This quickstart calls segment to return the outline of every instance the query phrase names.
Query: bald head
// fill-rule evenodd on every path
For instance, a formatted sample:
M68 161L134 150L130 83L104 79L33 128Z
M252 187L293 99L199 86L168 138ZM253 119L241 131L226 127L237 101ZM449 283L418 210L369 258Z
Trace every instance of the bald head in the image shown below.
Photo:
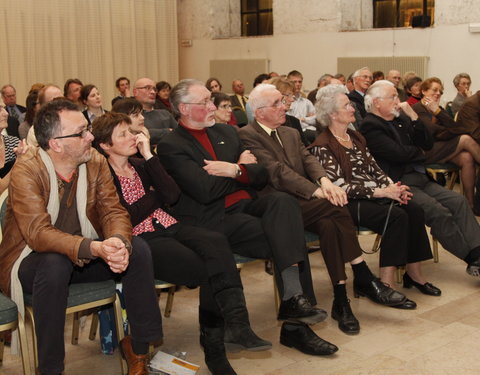
M394 84L395 88L398 88L399 85L401 80L401 76L399 71L397 70L390 70L387 75L386 79Z
M133 90L133 94L136 99L142 104L144 110L152 110L155 102L156 94L156 89L155 82L148 78L140 78L135 82Z

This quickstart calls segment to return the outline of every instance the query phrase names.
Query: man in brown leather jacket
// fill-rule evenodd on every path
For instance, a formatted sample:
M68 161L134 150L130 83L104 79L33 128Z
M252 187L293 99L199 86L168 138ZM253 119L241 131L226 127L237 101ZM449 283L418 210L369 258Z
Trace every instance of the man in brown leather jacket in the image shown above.
M159 340L162 336L161 318L155 294L150 249L142 240L131 236L132 229L127 211L120 204L106 160L91 147L93 137L84 117L75 104L65 100L57 100L43 106L37 115L34 126L36 137L40 147L30 151L18 160L12 171L3 240L0 246L0 290L11 295L23 311L23 293L31 294L38 342L39 366L36 373L46 375L60 374L64 368L64 340L63 335L69 283L102 281L118 277L122 281L132 335L122 340L121 345L129 366L129 374L148 374L145 363L149 342Z

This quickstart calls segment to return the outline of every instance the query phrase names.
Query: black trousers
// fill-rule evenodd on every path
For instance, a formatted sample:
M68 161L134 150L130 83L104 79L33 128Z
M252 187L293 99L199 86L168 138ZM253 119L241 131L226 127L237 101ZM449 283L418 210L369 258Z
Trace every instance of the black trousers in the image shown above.
M302 211L305 229L318 234L320 241L322 254L326 264L332 284L336 285L339 281L348 279L345 272L345 263L349 262L360 256L362 252L357 239L353 223L347 208L335 206L325 199L314 199L310 200L299 200Z
M417 204L410 202L406 205L399 206L395 205L392 208L386 229L381 242L380 263L380 267L394 266L398 266L421 261L431 259L432 255L429 240L425 228L425 222L423 209ZM389 207L389 204L380 204L373 200L351 200L348 204L348 208L355 224L371 229L377 233L382 234L385 224Z
M261 259L272 259L275 266L277 283L280 295L284 294L283 282L279 273L288 267L295 264L299 264L300 279L304 294L308 296L312 303L316 304L308 255L306 248L301 211L296 199L290 195L282 192L276 192L258 198L254 200L244 200L227 209L224 221L216 228L211 228L225 234L234 253L249 257Z
M25 293L32 294L34 318L36 322L36 334L38 342L39 368L40 373L47 375L61 373L64 369L64 358L65 354L64 339L65 311L67 305L68 291L68 284L103 281L116 278L121 279L133 339L139 342L151 342L159 340L163 336L160 312L154 287L153 271L151 254L147 244L141 238L133 238L132 243L132 252L127 270L119 275L111 272L107 264L100 259L96 259L82 267L75 266L67 256L57 253L40 253L32 252L22 262L19 269L19 278Z
M160 280L173 283L177 285L185 285L191 287L200 286L200 309L207 310L219 315L218 307L213 297L218 288L224 289L238 287L243 287L237 270L233 255L226 237L219 233L206 229L178 223L166 229L155 224L156 232L144 233L140 236L147 242L150 247L152 254L155 277ZM209 282L213 277L217 281L213 284Z

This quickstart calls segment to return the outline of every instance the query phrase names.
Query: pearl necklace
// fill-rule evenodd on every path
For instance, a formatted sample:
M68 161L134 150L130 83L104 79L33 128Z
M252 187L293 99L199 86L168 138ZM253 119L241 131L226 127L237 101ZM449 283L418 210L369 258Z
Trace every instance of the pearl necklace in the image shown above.
M351 139L349 134L347 132L346 134L347 138L345 139L332 133L334 136L336 138L344 142L350 142Z

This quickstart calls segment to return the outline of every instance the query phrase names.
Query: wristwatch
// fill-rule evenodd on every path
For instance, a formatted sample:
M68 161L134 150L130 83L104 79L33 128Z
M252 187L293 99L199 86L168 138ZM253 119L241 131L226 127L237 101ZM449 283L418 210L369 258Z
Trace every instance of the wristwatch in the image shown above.
M235 164L236 170L235 178L237 178L241 176L242 174L242 170L238 164Z

